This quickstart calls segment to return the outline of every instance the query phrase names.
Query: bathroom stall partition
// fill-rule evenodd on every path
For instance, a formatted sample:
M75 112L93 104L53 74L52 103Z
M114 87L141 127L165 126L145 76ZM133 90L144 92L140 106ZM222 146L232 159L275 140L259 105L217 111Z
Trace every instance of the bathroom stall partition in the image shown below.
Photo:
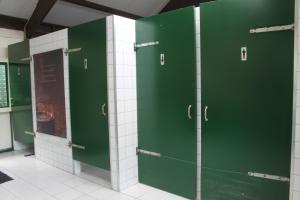
M73 27L68 30L69 48L66 52L69 56L70 97L71 119L72 141L71 145L73 149L73 159L81 162L101 168L106 170L110 170L109 140L108 121L107 88L106 35L106 19L102 19Z
M200 4L201 36L202 114L202 165L201 192L203 200L236 200L240 199L271 200L289 200L292 126L293 90L293 51L294 35L293 31L294 15L294 0L283 1L279 0L244 1L236 0L225 0Z
M137 76L138 130L138 146L137 151L138 155L139 181L144 184L149 185L191 199L195 199L196 195L196 88L195 18L193 6L188 8L182 9L158 15L137 20L136 23L136 36Z
M23 144L27 145L31 145L33 142L33 128L32 113L31 94L30 71L29 40L24 41L19 43L13 44L8 46L9 68L9 75L10 97L10 103L12 111L11 114L11 123L13 135L15 140Z

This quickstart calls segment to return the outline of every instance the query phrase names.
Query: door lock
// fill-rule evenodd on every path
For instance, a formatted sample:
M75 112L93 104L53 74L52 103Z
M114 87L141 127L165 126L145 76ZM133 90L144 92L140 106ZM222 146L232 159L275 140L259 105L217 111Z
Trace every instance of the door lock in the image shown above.
M164 66L165 62L165 58L164 54L160 54L160 62L161 66Z

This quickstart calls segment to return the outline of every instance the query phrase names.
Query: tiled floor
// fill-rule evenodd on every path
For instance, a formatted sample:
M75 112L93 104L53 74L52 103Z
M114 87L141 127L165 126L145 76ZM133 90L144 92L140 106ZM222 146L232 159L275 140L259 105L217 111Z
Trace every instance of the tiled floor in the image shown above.
M0 199L3 200L183 200L185 199L141 184L138 184L127 190L122 193L119 193L109 189L106 182L96 181L76 176L65 172L41 162L32 157L24 157L24 152L15 153L13 152L0 154L0 170L15 179L14 180L6 183L0 184Z

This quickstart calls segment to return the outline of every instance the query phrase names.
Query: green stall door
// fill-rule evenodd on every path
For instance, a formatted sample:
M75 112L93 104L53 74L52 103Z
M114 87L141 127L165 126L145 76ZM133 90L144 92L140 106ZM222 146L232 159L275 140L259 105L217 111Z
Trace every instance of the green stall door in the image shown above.
M270 32L250 33L250 29L294 24L294 0L256 0L252 1L230 0L221 0L200 5L201 34L202 102L202 175L201 186L202 200L289 200L289 184L291 153L293 90L293 52L294 34L292 30Z
M138 134L139 152L138 156L139 174L139 182L192 199L196 197L196 103L196 81L195 32L194 9L192 7L137 20L136 25L137 80L138 124Z
M71 123L73 150L73 157L76 160L108 170L110 169L109 146L108 119L107 112L108 112L107 101L107 90L106 35L106 20L104 19L69 28L69 50L76 49L75 52L69 53L70 99L71 119ZM76 51L79 47L81 51Z
M8 46L9 66L9 72L10 100L10 104L12 108L11 116L12 122L12 127L14 135L15 140L24 144L33 144L33 136L25 133L32 133L33 131L32 111L31 98L31 82L29 54L29 40L24 41L19 43L13 44Z

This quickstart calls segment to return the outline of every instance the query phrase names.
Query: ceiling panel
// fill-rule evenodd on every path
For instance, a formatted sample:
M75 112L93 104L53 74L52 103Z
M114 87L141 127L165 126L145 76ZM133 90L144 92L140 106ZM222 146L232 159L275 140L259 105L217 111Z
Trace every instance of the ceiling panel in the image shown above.
M109 14L95 10L83 7L69 3L64 1L58 0L45 19L44 22L67 26L72 26L107 16ZM90 1L102 5L117 9L133 14L141 16L147 16L155 14L159 12L170 0L89 0ZM39 0L0 0L0 14L11 16L15 17L28 19L31 15L38 1Z
M44 21L45 22L59 25L70 26L74 26L80 24L97 19L103 18L109 14L105 13L95 10L79 6L62 1L58 1L51 10L48 14Z
M38 0L1 0L0 3L0 14L4 15L11 16L15 17L28 19L31 15L32 14Z

